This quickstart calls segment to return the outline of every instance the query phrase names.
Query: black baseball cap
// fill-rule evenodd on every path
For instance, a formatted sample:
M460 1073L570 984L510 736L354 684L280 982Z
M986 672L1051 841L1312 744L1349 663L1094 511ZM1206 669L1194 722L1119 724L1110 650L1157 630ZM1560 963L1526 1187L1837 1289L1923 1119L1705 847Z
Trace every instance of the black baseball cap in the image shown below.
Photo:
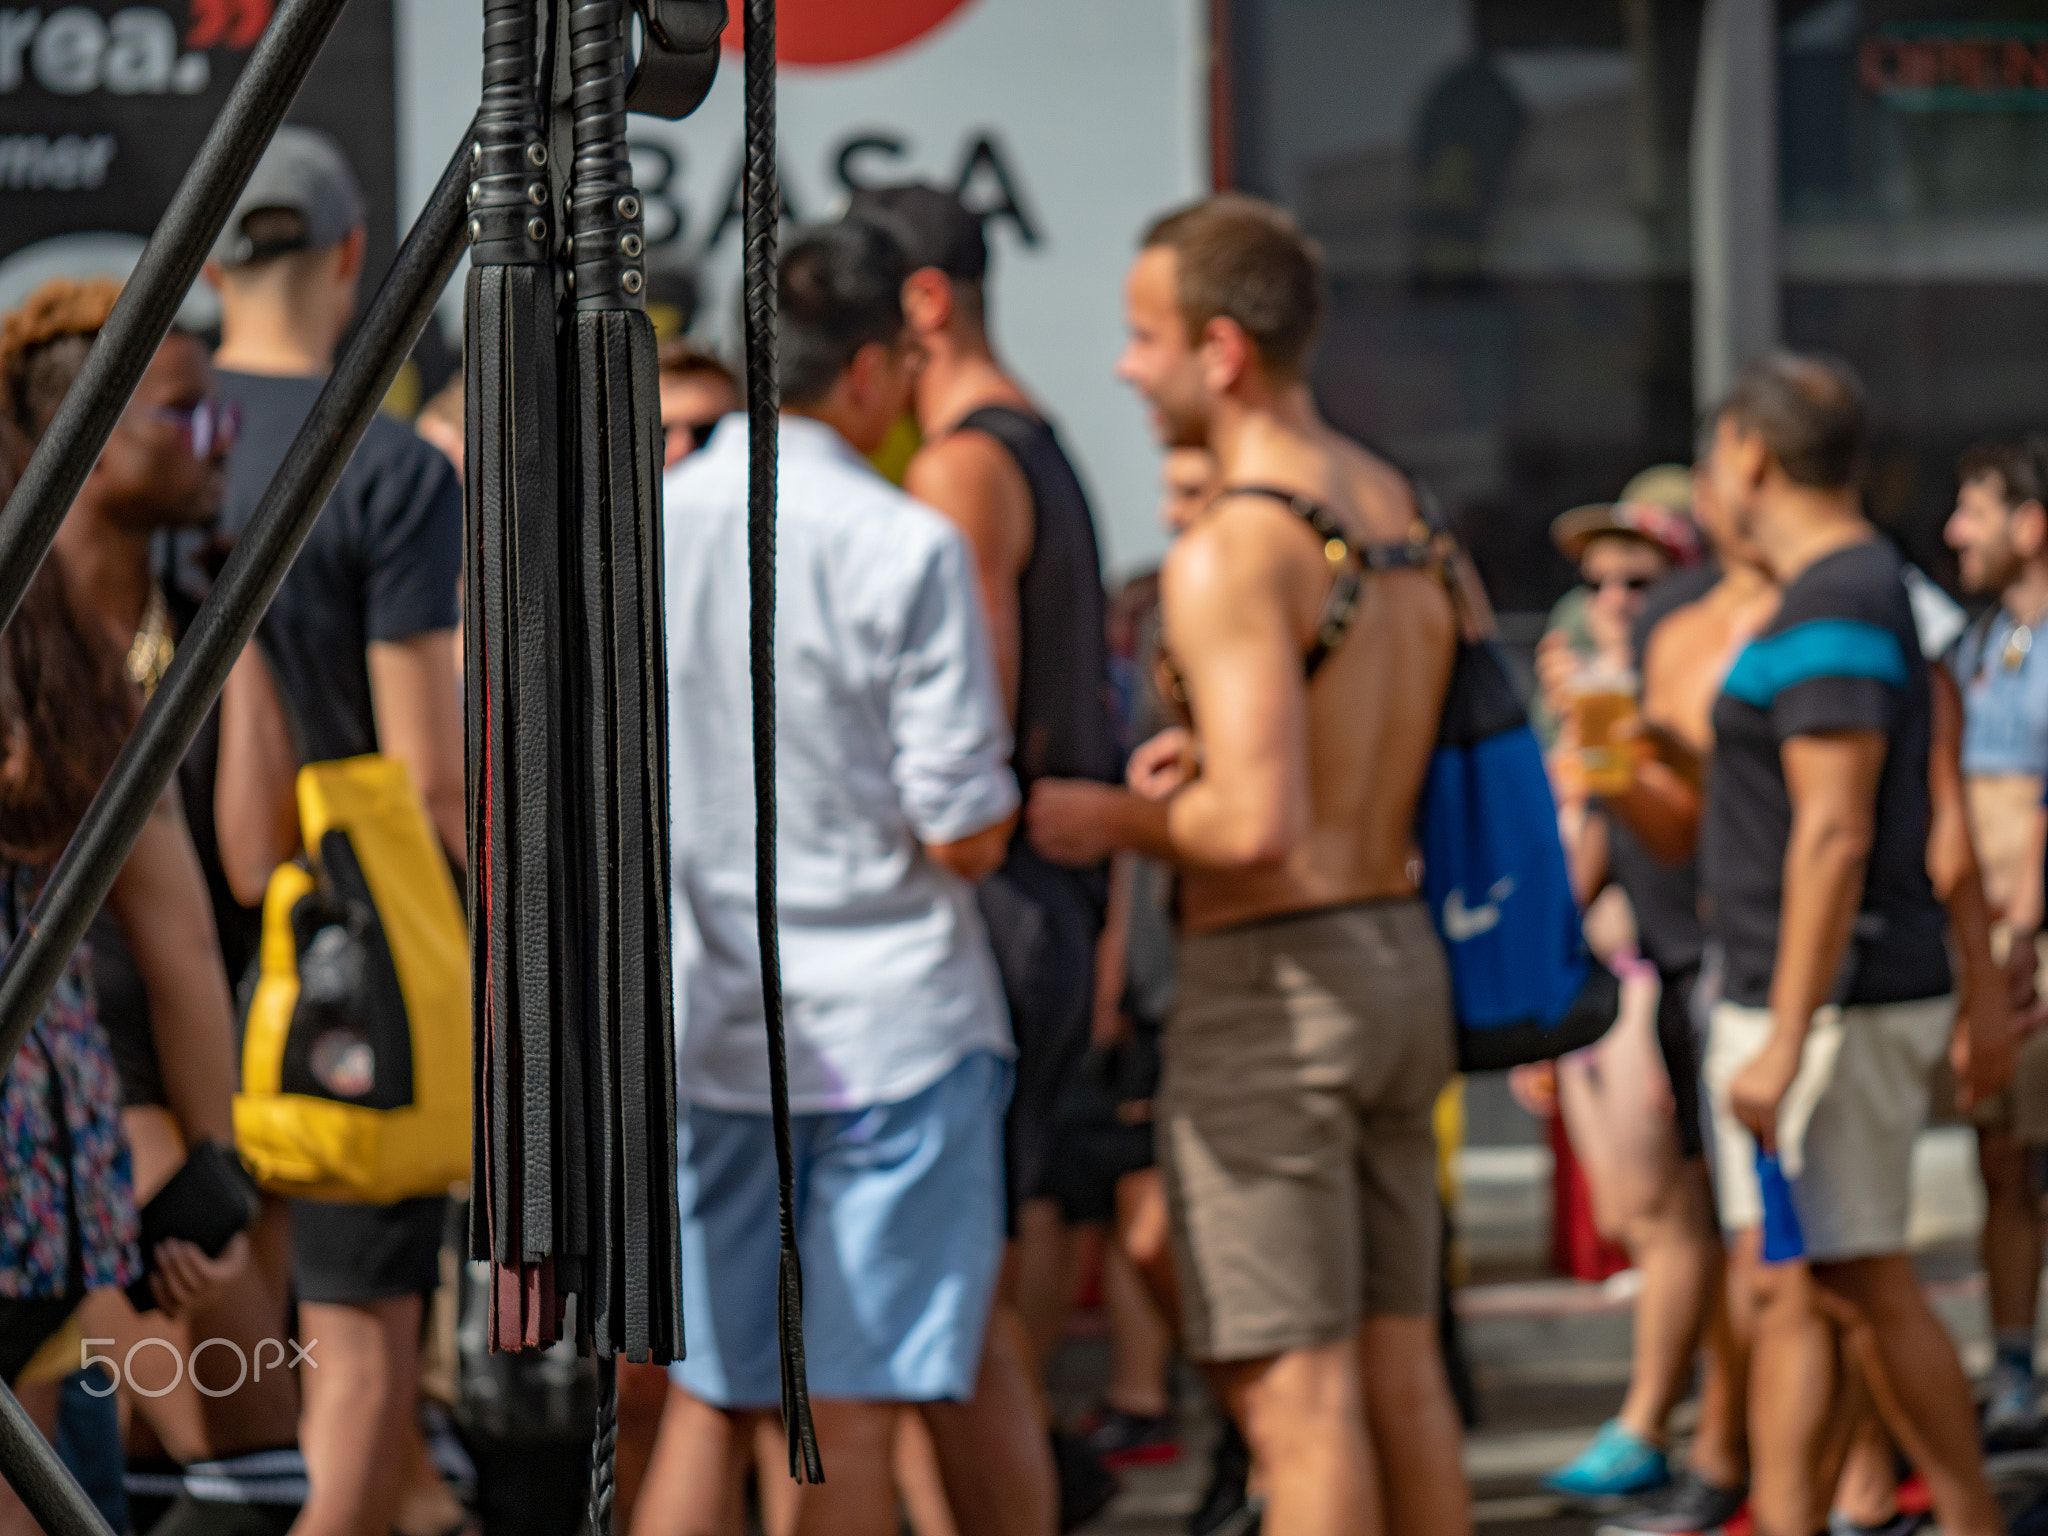
M239 267L253 261L298 250L323 250L336 244L364 220L364 200L356 178L338 146L324 132L288 124L279 128L250 178L212 250L211 258L225 268ZM299 229L286 237L255 241L244 231L244 222L253 212L284 209L299 214Z
M957 280L980 281L985 275L989 260L982 218L965 206L956 195L921 182L859 189L849 203L849 216L886 228L903 247L913 271L932 267Z

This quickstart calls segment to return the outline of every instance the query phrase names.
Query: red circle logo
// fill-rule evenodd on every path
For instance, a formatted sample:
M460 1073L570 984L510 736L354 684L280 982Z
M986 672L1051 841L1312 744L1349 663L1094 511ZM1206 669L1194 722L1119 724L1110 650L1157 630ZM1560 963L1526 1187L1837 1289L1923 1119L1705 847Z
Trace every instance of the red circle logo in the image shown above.
M899 49L932 30L966 4L966 0L793 0L777 0L777 53L780 63L817 66L841 65L869 60ZM737 51L744 36L744 0L732 6L732 23L725 32L726 48Z

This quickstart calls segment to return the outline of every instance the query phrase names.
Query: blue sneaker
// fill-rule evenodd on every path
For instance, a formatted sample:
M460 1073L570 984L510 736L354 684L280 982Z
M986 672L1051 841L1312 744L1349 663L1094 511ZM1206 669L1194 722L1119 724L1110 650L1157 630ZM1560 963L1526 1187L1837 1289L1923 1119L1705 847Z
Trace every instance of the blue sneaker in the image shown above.
M1602 1425L1591 1444L1571 1462L1543 1481L1546 1490L1570 1499L1593 1500L1633 1497L1664 1486L1672 1480L1665 1452L1640 1438L1615 1419Z

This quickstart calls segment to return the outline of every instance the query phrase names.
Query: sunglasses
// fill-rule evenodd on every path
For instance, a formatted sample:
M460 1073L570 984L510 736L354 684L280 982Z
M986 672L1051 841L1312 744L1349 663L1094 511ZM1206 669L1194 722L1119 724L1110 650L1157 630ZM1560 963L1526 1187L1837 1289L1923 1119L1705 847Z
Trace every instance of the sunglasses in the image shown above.
M1653 575L1631 574L1627 575L1611 575L1597 579L1582 577L1583 584L1597 592L1612 586L1619 586L1631 595L1645 592L1659 579Z
M669 447L673 448L679 439L687 445L686 451L693 452L704 446L722 418L714 417L701 421L677 421L664 424L664 438Z
M224 451L232 447L238 436L241 419L240 403L231 402L224 405L217 397L209 396L188 409L161 406L144 408L141 413L148 418L172 426L187 438L191 456L201 459L207 458L217 446Z

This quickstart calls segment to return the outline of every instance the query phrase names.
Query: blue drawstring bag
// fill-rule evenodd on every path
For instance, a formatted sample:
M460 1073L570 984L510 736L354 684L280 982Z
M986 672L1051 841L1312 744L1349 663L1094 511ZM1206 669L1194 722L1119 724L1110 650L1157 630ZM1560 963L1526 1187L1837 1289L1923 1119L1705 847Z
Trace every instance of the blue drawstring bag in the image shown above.
M1540 749L1494 644L1473 637L1491 632L1483 594L1471 595L1453 567L1461 551L1429 488L1411 477L1419 521L1407 544L1355 545L1342 525L1313 498L1284 488L1254 485L1227 487L1220 495L1266 497L1287 507L1331 547L1353 557L1339 571L1303 668L1310 679L1343 639L1356 615L1364 573L1429 569L1441 574L1460 621L1461 635L1418 814L1417 840L1424 863L1423 890L1448 957L1457 1027L1460 1071L1498 1070L1558 1056L1594 1042L1611 1026L1619 1010L1619 981L1587 953L1557 827L1556 811Z
M1557 814L1542 753L1494 644L1461 639L1418 814L1417 841L1424 863L1423 890L1448 958L1457 1024L1460 1071L1498 1070L1556 1057L1597 1041L1613 1023L1619 1008L1619 980L1588 953L1557 827Z

